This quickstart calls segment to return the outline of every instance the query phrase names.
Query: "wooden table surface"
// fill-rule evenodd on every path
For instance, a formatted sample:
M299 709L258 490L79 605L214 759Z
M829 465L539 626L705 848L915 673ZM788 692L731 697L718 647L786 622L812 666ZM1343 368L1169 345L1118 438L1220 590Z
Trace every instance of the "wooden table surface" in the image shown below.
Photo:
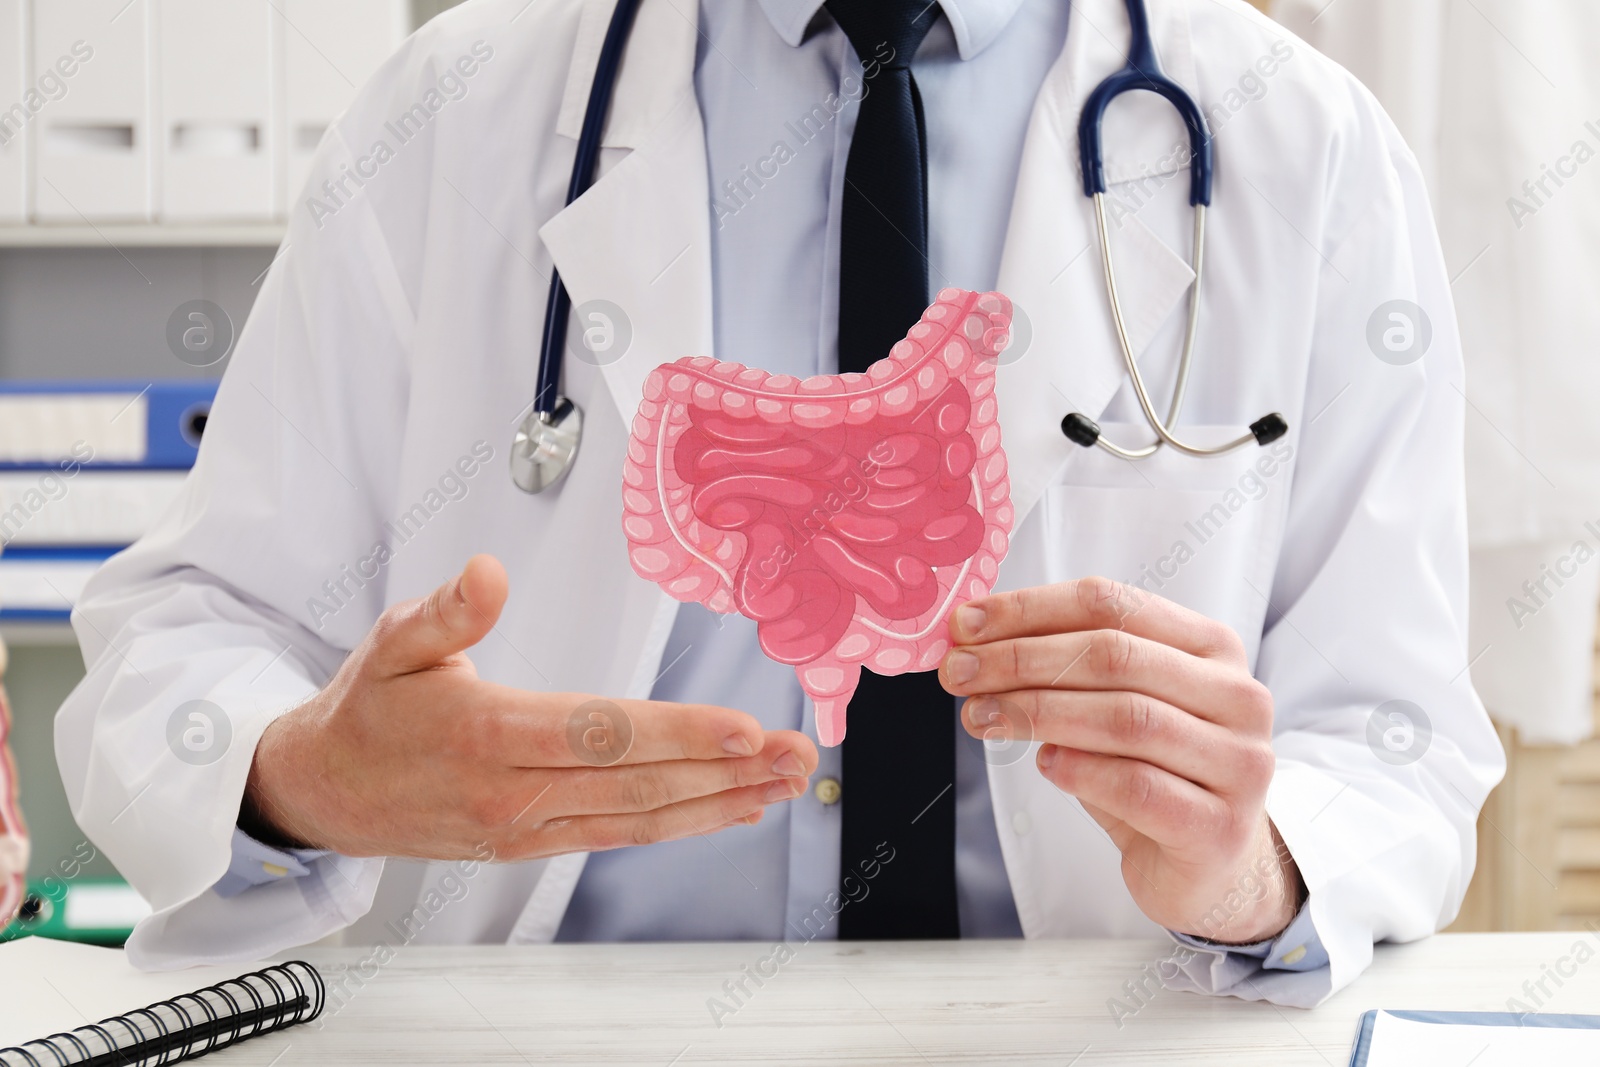
M300 954L345 988L317 1022L237 1046L207 1062L234 1064L634 1064L681 1067L697 1064L914 1064L986 1062L1084 1067L1161 1064L1344 1067L1359 1015L1371 1007L1500 1011L1580 939L1596 950L1600 935L1585 933L1442 935L1413 945L1380 947L1371 970L1323 1006L1310 1011L1161 990L1118 1026L1107 1003L1115 996L1130 1005L1123 985L1171 950L1160 943L1059 941L803 945L735 1009L715 1020L708 1000L734 1004L722 987L769 954L772 946L737 944L402 948L382 967L354 967L370 950L308 950ZM1581 965L1544 1006L1553 1012L1600 1013L1599 957Z

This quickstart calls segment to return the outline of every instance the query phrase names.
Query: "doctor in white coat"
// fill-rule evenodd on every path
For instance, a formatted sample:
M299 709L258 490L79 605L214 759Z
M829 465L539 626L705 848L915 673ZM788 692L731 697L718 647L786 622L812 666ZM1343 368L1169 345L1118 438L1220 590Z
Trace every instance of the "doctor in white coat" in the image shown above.
M356 943L390 940L401 914L407 941L533 943L584 931L660 905L680 918L616 936L720 936L717 908L671 889L682 869L638 867L670 838L709 833L728 848L787 824L788 891L765 938L795 938L796 891L830 838L805 779L829 765L798 714L650 702L676 674L664 653L690 615L630 568L619 521L622 448L647 372L690 352L760 364L796 315L823 373L833 347L829 260L837 255L837 199L862 67L819 3L702 3L699 28L668 0L642 4L606 128L601 178L570 207L562 195L610 4L602 0L472 0L415 35L335 127L234 356L185 495L156 530L97 574L75 615L90 671L56 723L60 769L80 823L155 908L127 946L143 967L253 957L337 933ZM991 761L964 810L981 810L993 862L966 865L962 890L1029 938L1180 936L1178 985L1309 1006L1357 976L1380 941L1427 937L1454 916L1474 866L1474 819L1503 759L1467 676L1461 364L1450 294L1418 168L1386 116L1353 78L1237 0L1149 0L1162 62L1208 111L1219 159L1196 362L1183 429L1215 439L1277 409L1292 429L1277 445L1203 461L1164 450L1137 464L1072 445L1058 427L1076 409L1125 442L1145 439L1121 367L1076 159L1075 119L1089 90L1122 64L1128 21L1119 1L951 3L913 65L928 110L933 284L1005 291L1028 319L999 370L998 393L1018 526L995 595L956 617L946 688L1025 706L1035 740L1024 759ZM1190 272L1182 131L1169 109L1132 97L1114 107L1106 128L1117 255L1133 342L1151 379L1172 381ZM587 412L583 450L560 490L527 496L506 476L506 445L531 396L545 282L553 264L579 307L602 299L625 315L631 341L619 355L566 361L564 391ZM807 78L838 123L730 208L725 181L741 176L730 108L757 108ZM616 767L584 767L564 742L568 714L591 695L616 701L635 723L633 750ZM813 229L738 230L766 201L796 207ZM992 115L942 120L961 101L998 101ZM630 896L601 870L652 879ZM1394 335L1395 307L1428 328Z

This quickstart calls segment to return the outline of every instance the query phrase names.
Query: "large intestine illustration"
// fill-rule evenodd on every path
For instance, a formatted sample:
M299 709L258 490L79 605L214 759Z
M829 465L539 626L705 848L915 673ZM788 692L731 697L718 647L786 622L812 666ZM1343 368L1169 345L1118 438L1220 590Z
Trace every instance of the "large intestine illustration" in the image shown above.
M706 357L685 357L651 372L632 428L624 468L623 525L634 570L676 599L754 619L764 654L793 668L815 705L819 740L826 746L843 741L847 707L864 666L883 676L935 669L949 648L946 621L955 605L990 592L1008 547L1014 517L994 393L997 357L1009 341L1011 302L1001 294L945 289L903 340L864 373L796 379Z

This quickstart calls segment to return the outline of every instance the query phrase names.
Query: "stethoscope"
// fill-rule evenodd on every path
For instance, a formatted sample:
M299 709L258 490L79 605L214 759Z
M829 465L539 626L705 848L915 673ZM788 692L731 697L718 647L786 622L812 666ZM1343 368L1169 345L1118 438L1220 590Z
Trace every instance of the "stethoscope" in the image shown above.
M1263 446L1286 435L1289 426L1281 414L1269 413L1248 426L1249 432L1220 446L1200 447L1181 441L1172 430L1182 410L1196 337L1204 267L1206 212L1212 197L1213 145L1204 116L1195 99L1164 74L1156 57L1144 0L1125 0L1130 23L1130 45L1127 65L1097 86L1084 104L1079 123L1079 147L1085 194L1093 199L1101 257L1112 318L1126 369L1144 416L1158 440L1137 449L1123 448L1105 439L1098 425L1082 413L1069 413L1060 426L1067 439L1086 448L1095 445L1127 461L1151 456L1164 444L1190 456L1211 457L1227 454L1253 442ZM1194 210L1192 270L1195 276L1190 294L1187 321L1173 393L1165 422L1158 415L1134 356L1122 309L1112 257L1106 213L1102 131L1106 109L1115 97L1134 90L1152 91L1167 100L1178 112L1188 129L1191 152L1190 202Z
M583 413L575 403L559 393L562 359L558 356L565 344L571 300L558 271L552 269L549 287L533 405L515 433L510 460L513 483L526 492L539 493L560 481L571 467L581 442ZM581 128L566 199L568 206L592 185L601 144L601 136L631 28L640 0L618 0L603 42Z
M1146 458L1166 444L1185 454L1203 457L1224 455L1252 442L1265 445L1285 435L1288 423L1276 412L1251 423L1248 434L1216 447L1196 447L1177 438L1172 429L1181 412L1195 345L1204 262L1206 210L1211 201L1213 161L1212 142L1203 114L1191 96L1162 72L1153 47L1144 0L1126 0L1131 32L1128 65L1096 87L1085 104L1079 126L1080 157L1086 194L1093 200L1110 307L1125 365L1141 408L1158 440L1140 448L1125 449L1105 439L1098 425L1080 413L1067 414L1060 428L1070 440L1085 447L1096 445L1126 460ZM1193 286L1190 293L1187 324L1172 398L1165 421L1157 414L1135 359L1123 315L1111 253L1104 200L1106 191L1101 136L1105 111L1113 98L1133 90L1151 91L1165 98L1177 109L1188 130L1191 143L1191 204L1194 210ZM539 493L560 481L571 467L582 439L582 409L559 392L562 362L558 355L565 344L571 300L558 272L553 270L550 281L533 406L516 431L511 453L512 482L528 493ZM639 0L618 0L602 45L580 133L566 200L569 205L592 185L604 124Z

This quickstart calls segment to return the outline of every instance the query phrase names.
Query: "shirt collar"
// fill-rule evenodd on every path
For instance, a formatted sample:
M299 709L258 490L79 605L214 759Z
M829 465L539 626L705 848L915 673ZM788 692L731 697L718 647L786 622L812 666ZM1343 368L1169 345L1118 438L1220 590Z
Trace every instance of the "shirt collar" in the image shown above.
M989 46L1007 25L1021 5L1022 0L937 0L951 26L961 60L970 60ZM824 0L760 0L761 6L782 40L792 47L801 43L809 26L822 6Z

